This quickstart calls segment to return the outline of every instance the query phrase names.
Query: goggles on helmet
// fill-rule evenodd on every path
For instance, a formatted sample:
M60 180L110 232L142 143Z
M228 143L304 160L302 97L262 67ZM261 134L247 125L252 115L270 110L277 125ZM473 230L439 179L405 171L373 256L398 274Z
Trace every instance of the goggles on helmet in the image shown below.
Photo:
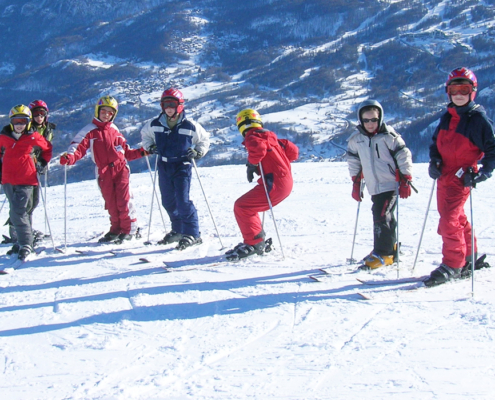
M161 104L162 104L162 109L170 108L174 108L174 109L178 108L180 102L172 99L165 99L167 100L163 100Z
M115 113L115 111L114 110L110 110L102 108L100 108L100 114L113 116Z
M47 111L43 109L37 109L32 111L33 118L36 117L41 116L45 117L47 115Z
M452 84L447 87L447 93L451 96L460 94L461 95L468 95L472 93L473 91L473 86L470 84L466 84L458 85Z
M14 117L16 118L11 118L11 124L14 125L26 125L29 123L29 119L28 118L18 117Z

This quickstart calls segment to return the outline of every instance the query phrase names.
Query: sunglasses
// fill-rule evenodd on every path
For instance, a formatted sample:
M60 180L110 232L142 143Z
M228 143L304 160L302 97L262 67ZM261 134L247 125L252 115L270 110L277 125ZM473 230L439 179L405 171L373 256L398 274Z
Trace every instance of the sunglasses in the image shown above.
M468 95L472 93L473 89L472 85L468 84L464 84L466 85L450 85L447 87L447 91L450 96L461 94L459 95Z
M11 121L12 125L27 125L29 120L26 118L12 118Z
M178 107L179 103L176 101L172 101L168 100L161 103L162 104L162 108L164 109L168 108L172 108L176 109Z
M33 114L32 112L33 117L43 116L44 118L47 114L48 113L44 110L35 110L37 111L33 111Z
M362 121L364 123L377 123L379 120L379 118L373 118L369 119L363 118Z

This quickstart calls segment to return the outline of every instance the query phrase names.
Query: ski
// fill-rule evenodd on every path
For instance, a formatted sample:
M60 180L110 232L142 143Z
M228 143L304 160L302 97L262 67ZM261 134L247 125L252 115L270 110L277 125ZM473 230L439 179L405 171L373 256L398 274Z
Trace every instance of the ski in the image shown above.
M97 252L84 250L76 249L75 252L78 255L85 255L89 256L94 255L105 255L105 253L109 253L107 254L111 256L116 256L119 254L118 251L112 250L110 250L106 252L101 252L103 253Z
M429 275L424 275L426 276L416 277L412 277L396 279L374 280L369 280L358 278L356 278L356 280L363 284L368 285L397 285L409 283L423 282Z

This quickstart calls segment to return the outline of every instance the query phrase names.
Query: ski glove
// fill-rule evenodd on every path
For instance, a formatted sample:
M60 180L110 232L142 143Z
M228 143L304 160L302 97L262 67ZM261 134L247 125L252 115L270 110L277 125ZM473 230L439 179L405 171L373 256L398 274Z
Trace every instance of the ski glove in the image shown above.
M466 171L464 175L464 186L467 187L471 187L475 188L477 183L483 182L484 181L491 177L491 173L483 171L483 169L476 173L470 171Z
M428 172L430 177L435 180L441 177L441 161L437 160L431 160L429 164Z
M47 169L47 162L42 158L38 158L38 159L36 163L36 167L37 171L40 175L44 175L46 173Z
M250 163L249 162L246 164L247 168L247 176L248 182L252 182L254 178L254 173L258 174L256 175L260 175L260 174L258 170L258 166Z
M189 148L187 152L187 158L191 161L194 159L200 159L203 155L201 152L196 150L192 148Z
M138 150L140 150L140 153L142 157L144 157L150 155L150 153L143 148L145 147L142 147Z
M149 154L158 154L158 150L156 145L154 144L150 146L147 151L148 151Z
M412 177L409 175L403 175L398 171L400 170L396 170L396 179L399 183L399 196L401 199L405 199L409 197L411 194L411 185Z
M362 173L352 177L353 185L352 194L352 198L360 203L364 197L364 193L361 189L361 182L363 177Z
M63 165L73 165L75 162L74 155L65 153L60 157L60 164Z

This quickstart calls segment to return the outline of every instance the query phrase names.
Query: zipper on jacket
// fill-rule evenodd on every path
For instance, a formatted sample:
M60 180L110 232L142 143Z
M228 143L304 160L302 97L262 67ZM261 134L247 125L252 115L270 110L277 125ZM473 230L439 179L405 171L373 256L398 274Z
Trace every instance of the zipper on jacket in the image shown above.
M378 144L376 144L376 150L378 158L380 158L379 147L378 149Z

